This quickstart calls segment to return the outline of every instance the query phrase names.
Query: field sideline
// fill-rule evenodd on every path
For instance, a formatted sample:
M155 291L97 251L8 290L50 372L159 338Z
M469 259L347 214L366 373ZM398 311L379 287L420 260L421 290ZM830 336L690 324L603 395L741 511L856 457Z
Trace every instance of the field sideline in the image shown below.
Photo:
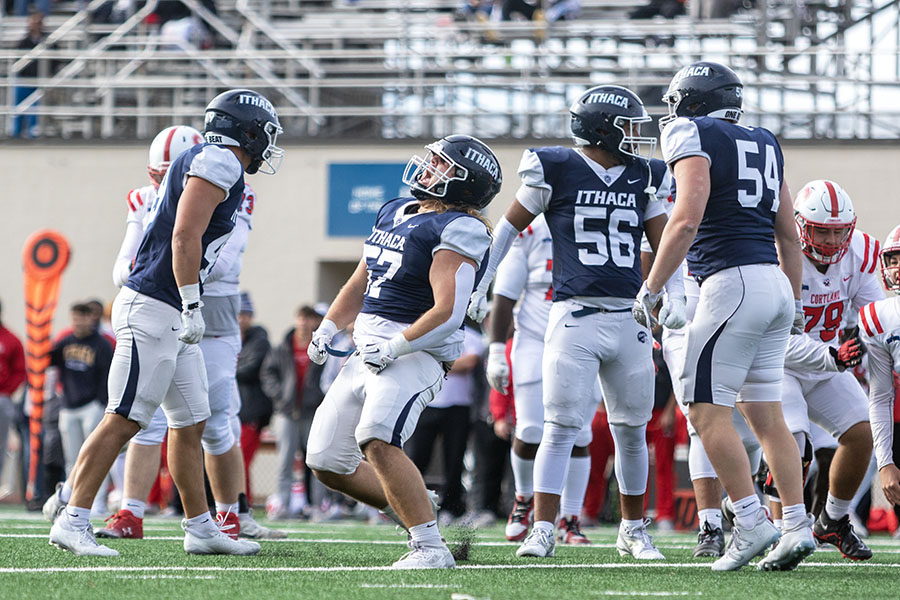
M0 511L0 595L4 600L47 598L105 598L146 600L168 598L252 598L419 599L467 600L472 599L512 600L629 597L671 597L815 599L897 598L900 579L900 543L882 535L868 540L876 556L869 562L856 564L843 560L837 551L819 551L793 573L760 573L749 567L738 573L714 573L709 570L711 559L695 560L689 556L696 538L679 532L654 536L667 562L638 563L615 552L615 528L607 527L586 530L594 545L587 547L558 547L555 559L525 560L514 557L515 544L504 541L501 525L479 530L468 561L460 563L456 571L394 571L386 568L405 551L405 538L388 525L370 526L354 522L311 523L292 521L277 524L290 532L288 540L262 542L263 550L256 558L187 556L182 550L179 520L152 517L145 520L145 540L115 540L107 544L123 553L118 559L79 558L47 544L49 525L37 514L4 507ZM443 531L450 542L463 534L451 528Z

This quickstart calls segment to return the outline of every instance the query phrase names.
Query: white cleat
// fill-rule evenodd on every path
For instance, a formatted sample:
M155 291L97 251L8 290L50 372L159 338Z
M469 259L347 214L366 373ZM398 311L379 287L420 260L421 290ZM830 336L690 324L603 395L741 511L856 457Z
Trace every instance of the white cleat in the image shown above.
M249 514L240 516L240 530L239 537L251 539L283 539L287 538L287 532L281 530L268 528L261 525Z
M408 544L410 551L405 554L397 561L392 566L393 569L437 569L456 568L456 563L454 557L445 544L437 547L430 546L426 546L410 541Z
M804 522L793 529L783 533L776 547L771 550L757 565L757 569L763 571L793 571L807 557L815 552L816 545L812 529L812 519Z
M745 529L735 524L732 529L732 534L723 556L716 560L712 566L712 571L730 571L739 570L753 558L761 553L768 547L779 539L780 535L779 531L769 519L765 508L760 508L757 512L754 528ZM812 534L810 529L810 539L812 539Z
M93 528L90 524L84 529L71 529L67 519L58 519L51 528L49 539L49 543L61 549L70 551L77 556L90 556L113 557L119 556L119 552L104 545L100 545L94 537Z
M542 529L533 528L516 552L516 557L536 557L540 558L553 557L555 553L555 537L552 531L548 532Z
M638 560L665 560L665 558L654 544L651 537L647 532L646 527L650 523L650 519L644 519L640 527L632 528L628 528L620 523L616 545L617 549L621 557L629 555Z
M185 532L184 549L188 554L250 555L258 554L261 548L258 543L246 540L236 540L229 537L225 532L218 528L211 534L207 531L198 532L187 526L186 520L182 520L182 528Z
M59 512L67 505L59 499L59 492L62 486L62 482L58 483L54 492L45 502L43 505L42 510L43 515L48 522L55 523Z

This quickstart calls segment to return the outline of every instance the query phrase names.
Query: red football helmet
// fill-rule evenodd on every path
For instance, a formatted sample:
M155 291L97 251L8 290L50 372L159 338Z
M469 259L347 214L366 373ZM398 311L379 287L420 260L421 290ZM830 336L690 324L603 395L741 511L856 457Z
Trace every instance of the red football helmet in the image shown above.
M808 183L799 191L795 200L795 219L797 224L803 253L816 262L822 264L833 264L839 262L848 250L857 219L850 197L838 184L828 180L815 180Z

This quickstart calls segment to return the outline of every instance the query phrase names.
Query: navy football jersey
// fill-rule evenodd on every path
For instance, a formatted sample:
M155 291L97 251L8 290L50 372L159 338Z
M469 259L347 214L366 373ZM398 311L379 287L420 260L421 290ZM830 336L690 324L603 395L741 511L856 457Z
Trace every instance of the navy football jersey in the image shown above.
M205 143L195 146L179 155L169 168L160 186L153 205L150 210L150 220L135 259L134 265L126 285L133 290L165 302L181 311L181 300L172 267L172 237L178 203L189 175L199 177L225 190L225 198L216 208L202 237L202 256L199 275L202 293L202 284L232 232L243 196L244 184L242 167L235 154L223 146Z
M542 202L539 207L525 200L525 193L517 196L525 208L534 214L544 212L553 240L553 300L558 301L576 296L626 298L635 298L642 283L640 247L645 221L666 213L662 201L667 199L670 179L664 162L655 159L650 161L637 159L630 165L621 165L605 169L575 149L556 146L525 150L518 170L524 186L542 189Z
M702 156L710 162L710 196L695 239L687 254L689 271L699 280L726 268L750 264L778 264L774 238L774 225L783 177L784 160L781 148L774 135L766 129L748 127L709 117L683 118L676 119L662 130L661 143L666 162L672 166L677 160L691 156ZM677 191L673 182L673 194L677 202Z
M413 198L406 197L392 200L384 204L378 213L375 225L363 248L368 272L368 281L361 312L375 315L400 323L412 323L433 306L434 302L429 276L434 253L441 249L452 250L474 261L477 271L475 285L479 282L486 266L491 240L486 224L466 213L452 210L444 213L428 212L414 212L419 202Z

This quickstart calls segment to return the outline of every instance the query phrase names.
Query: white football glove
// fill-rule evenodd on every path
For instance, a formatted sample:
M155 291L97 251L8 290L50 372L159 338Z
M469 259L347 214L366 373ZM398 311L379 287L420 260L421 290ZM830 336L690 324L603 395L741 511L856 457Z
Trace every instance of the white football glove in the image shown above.
M204 335L206 326L200 308L203 304L198 302L195 308L186 308L182 311L181 315L183 330L179 336L179 340L187 344L196 344L200 342Z
M487 305L486 292L476 288L470 297L467 312L468 316L474 321L480 323L485 317L487 313Z
M645 280L635 300L632 311L635 319L640 325L649 328L658 324L652 313L655 308L662 299L662 292L653 294L649 290Z
M684 327L687 321L686 312L686 301L684 297L667 297L659 312L658 317L659 321L668 329L679 329Z
M795 316L791 327L790 334L795 335L803 334L805 330L805 314L803 308L802 299L795 299Z
M327 347L331 342L337 331L336 325L330 319L323 319L319 327L313 332L311 340L307 348L307 353L310 360L316 364L320 365L324 364L327 358Z
M200 299L200 288L199 283L194 283L179 287L178 289L182 302L182 310L181 317L183 330L179 336L179 340L187 344L196 344L200 342L205 332L205 322L201 313L201 307L204 305Z
M389 340L376 344L369 344L358 350L357 351L367 368L375 374L379 373L392 363L397 358L391 355Z
M488 382L493 389L502 394L506 395L508 386L510 371L506 356L506 344L499 342L494 342L489 345L489 352L486 369L486 377Z

